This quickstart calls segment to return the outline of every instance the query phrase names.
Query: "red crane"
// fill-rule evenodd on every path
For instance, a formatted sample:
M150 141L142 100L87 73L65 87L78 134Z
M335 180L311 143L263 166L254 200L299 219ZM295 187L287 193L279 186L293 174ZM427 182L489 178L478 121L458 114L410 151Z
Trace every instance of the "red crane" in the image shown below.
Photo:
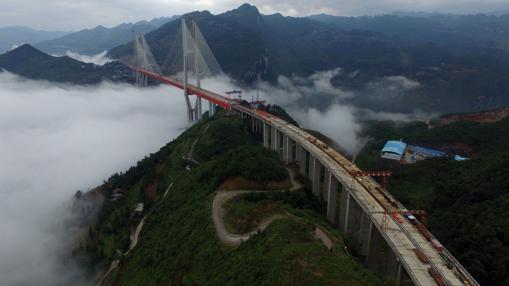
M362 177L366 176L373 177L381 177L382 179L382 183L383 187L387 192L388 188L388 178L393 175L391 171L359 171L354 173L353 172L352 176L357 177Z

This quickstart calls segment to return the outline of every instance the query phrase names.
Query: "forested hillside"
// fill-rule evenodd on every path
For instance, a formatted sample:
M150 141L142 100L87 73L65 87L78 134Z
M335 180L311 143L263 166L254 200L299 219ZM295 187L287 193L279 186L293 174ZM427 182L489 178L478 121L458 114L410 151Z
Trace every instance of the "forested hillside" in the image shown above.
M369 170L387 169L393 171L388 190L410 209L425 209L429 214L429 228L478 280L483 285L509 285L507 274L509 270L509 176L509 118L499 122L483 124L479 123L459 122L444 126L430 129L423 123L413 123L400 125L386 122L370 123L366 133L372 139L357 158L356 162L363 168ZM418 145L431 146L467 155L472 158L468 161L458 162L448 159L430 159L411 165L401 165L397 162L380 159L380 151L386 140L400 140Z
M23 45L15 49L0 56L0 70L6 70L24 77L32 79L45 80L56 82L76 84L96 84L105 80L114 81L133 82L132 73L127 67L117 62L108 63L102 66L81 62L66 56L60 57L51 56L36 49L29 45Z
M328 225L325 218L319 213L311 194L301 191L250 198L250 204L271 204L293 215L274 221L265 230L242 244L237 248L224 245L216 236L212 219L212 200L218 187L225 179L240 176L255 182L279 181L287 178L287 172L280 162L275 152L265 149L248 134L243 121L235 116L220 114L196 124L175 140L140 162L125 173L114 175L95 191L105 194L106 201L100 212L97 223L90 228L88 237L75 253L83 262L92 265L99 263L106 269L112 260L118 260L118 266L103 280L103 285L328 285L340 283L344 285L386 285L357 262L344 250L344 243L339 233ZM330 251L312 235L316 223L331 233L336 244ZM146 217L137 247L124 255L129 248L129 236L142 217ZM192 164L187 158L193 144L201 165ZM144 211L132 217L133 211L140 202L145 206ZM114 193L123 193L118 200L111 200Z

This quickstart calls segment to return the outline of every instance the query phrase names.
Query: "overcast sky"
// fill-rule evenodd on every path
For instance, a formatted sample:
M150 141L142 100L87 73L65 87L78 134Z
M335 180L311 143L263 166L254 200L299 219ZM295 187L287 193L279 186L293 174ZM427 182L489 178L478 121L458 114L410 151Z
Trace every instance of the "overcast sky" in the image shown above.
M41 29L62 30L75 30L94 27L98 25L113 26L123 22L130 22L164 16L180 15L194 10L208 10L215 14L236 8L241 5L244 1L221 0L109 0L3 0L0 5L0 26L23 25ZM509 0L361 0L290 0L253 0L249 2L257 6L262 13L269 14L277 12L290 16L303 16L320 13L353 16L357 15L389 13L395 11L419 11L455 13L470 13L504 11L509 11Z

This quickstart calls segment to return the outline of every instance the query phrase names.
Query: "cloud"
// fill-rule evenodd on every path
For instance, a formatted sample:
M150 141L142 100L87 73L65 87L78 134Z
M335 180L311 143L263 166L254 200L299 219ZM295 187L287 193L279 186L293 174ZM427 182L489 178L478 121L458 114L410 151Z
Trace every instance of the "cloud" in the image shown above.
M7 52L14 50L21 46L25 44L26 43L19 43L21 44L13 45Z
M108 51L104 51L96 55L89 56L87 55L82 55L78 53L70 51L68 51L64 54L67 56L82 62L88 63L92 63L96 65L103 65L112 61L114 61L106 56L107 52Z
M77 1L59 0L20 0L16 1L4 1L0 14L0 25L27 25L38 28L58 30L75 30L94 27L100 24L107 26L114 26L122 22L130 22L164 16L179 15L198 10L208 10L214 13L220 13L238 7L242 2L230 0L203 0L195 1L173 0L148 0L144 1L126 0L112 0L108 1L94 0ZM401 11L419 11L453 13L473 13L509 10L509 3L505 0L417 0L413 1L403 0L367 0L363 1L349 0L318 0L314 1L300 0L285 1L267 0L251 0L251 4L256 5L264 14L272 14L278 12L290 16L304 16L313 14L324 13L349 16L391 13L396 10Z
M316 130L329 137L339 144L342 148L350 154L353 155L357 154L364 145L364 140L359 135L362 130L362 126L359 122L355 112L356 110L353 106L336 104L324 111L320 111L314 108L304 109L298 109L292 108L288 110L297 119L304 128Z
M319 72L306 78L298 77L291 78L280 76L276 86L266 82L261 82L259 91L252 89L244 89L234 84L230 78L222 76L202 80L203 87L221 94L231 90L243 90L242 98L249 101L256 100L258 93L261 100L266 100L268 104L276 104L285 108L290 115L299 122L301 126L319 131L333 139L345 150L351 154L356 154L363 145L363 138L359 137L362 127L356 114L357 108L341 102L352 94L331 86L330 81L341 69L334 70ZM331 102L325 109L322 101Z
M401 100L409 91L416 90L420 88L422 84L416 81L400 75L401 76L392 76L380 78L366 84L366 88L365 92L370 94L370 99L380 100L397 99Z
M372 120L402 121L406 122L418 120L425 121L435 116L418 110L412 110L406 113L400 112L389 112L382 109L373 110L356 104L357 99L362 98L372 105L379 105L380 98L386 100L390 97L404 97L407 92L420 88L420 83L402 76L385 77L366 83L367 88L360 88L356 90L348 90L332 85L331 81L337 76L345 76L341 68L318 72L308 77L291 77L279 76L276 86L264 81L259 84L259 91L253 90L244 91L243 98L247 100L256 99L258 94L262 100L266 100L270 104L276 104L283 107L302 127L317 130L335 141L350 155L356 155L362 148L367 140L361 135L364 122ZM212 82L212 90L224 91L241 88L232 84L228 78L216 79ZM345 75L351 77L355 76L358 72Z
M149 153L154 152L182 132L187 126L183 97L177 90L162 86L143 90L122 84L103 83L97 86L81 87L51 84L47 82L26 80L5 72L0 74L0 228L0 277L2 285L77 285L82 273L66 257L68 249L73 241L69 227L65 224L72 195L78 190L96 186L115 172L125 170Z

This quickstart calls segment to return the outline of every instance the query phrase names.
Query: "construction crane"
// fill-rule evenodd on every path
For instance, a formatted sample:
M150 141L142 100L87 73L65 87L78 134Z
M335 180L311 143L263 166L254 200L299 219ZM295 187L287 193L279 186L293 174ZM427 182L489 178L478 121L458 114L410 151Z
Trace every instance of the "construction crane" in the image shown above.
M229 99L231 95L238 94L238 98L239 100L243 99L241 97L242 91L236 90L231 90L233 91L229 91L225 93L229 96Z
M363 177L367 176L372 177L381 177L382 179L382 183L384 190L388 191L388 179L391 175L392 177L392 172L388 171L358 171L360 172L353 173L352 176L357 177Z

